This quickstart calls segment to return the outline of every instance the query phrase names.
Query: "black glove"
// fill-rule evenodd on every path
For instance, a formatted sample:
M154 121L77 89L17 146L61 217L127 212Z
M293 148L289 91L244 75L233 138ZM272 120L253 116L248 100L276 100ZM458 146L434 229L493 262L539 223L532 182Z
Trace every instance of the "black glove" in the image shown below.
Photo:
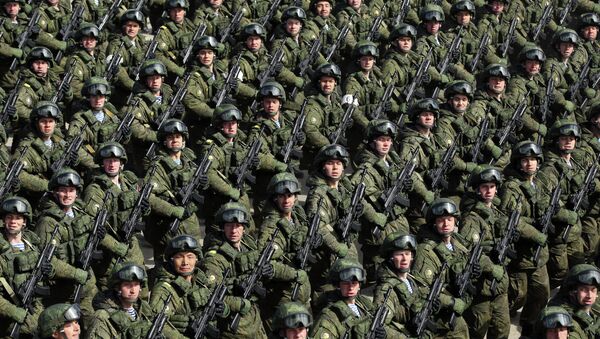
M457 48L453 50L451 55L451 59L453 60L457 60L459 57L461 53L461 51Z
M555 102L556 98L557 97L553 94L551 94L547 96L548 102L549 104L553 104Z
M96 232L98 239L103 240L106 235L106 228L104 224L100 224L97 229Z
M185 207L183 215L181 219L182 220L184 220L192 216L197 210L197 206L193 203L189 202Z
M35 39L39 33L40 33L41 29L39 25L33 25L31 28L31 33L30 38L31 40L35 40Z
M472 277L476 279L477 278L481 276L482 272L482 270L480 264L477 262L475 262L472 269Z
M52 273L52 266L50 262L48 261L43 261L40 268L43 275L47 277L50 277Z
M225 314L226 308L224 303L222 302L217 302L215 308L215 313L218 317L222 318Z
M185 108L183 104L181 103L177 103L174 109L174 118L176 118L181 119L183 115L185 112Z
M68 160L68 164L71 166L75 166L78 162L79 158L78 157L78 153L75 151L71 152L70 152Z
M275 64L274 63L273 71L272 75L274 76L278 76L281 72L283 68L283 63L279 62Z
M355 212L356 212L355 216L353 217L357 218L361 216L363 216L362 215L364 211L364 206L360 201L356 206Z
M71 88L70 84L65 82L66 83L63 83L59 90L63 96L67 94L70 90Z
M209 179L207 175L201 175L198 177L199 189L204 190L208 188L209 180Z
M123 134L123 138L126 139L130 137L131 135L131 127L126 125L124 125L122 129Z
M381 33L377 31L375 31L374 33L373 31L372 37L372 41L378 41L381 37Z
M299 160L303 158L303 153L301 149L299 148L292 148L291 152L290 153L290 158L297 160Z
M427 84L431 82L431 77L428 73L424 73L422 76L422 83L423 83Z
M140 201L140 205L142 213L142 214L147 215L150 211L150 206L149 199L142 199L141 203Z
M440 298L436 298L432 303L433 312L435 313L439 312L439 311L441 307L441 303L439 299Z
M239 83L238 80L234 80L229 83L230 93L235 94L238 92Z
M376 327L374 331L375 337L377 339L385 339L387 338L387 334L384 326L378 326L380 327Z
M303 131L299 131L296 135L295 138L295 142L297 145L301 145L305 144L306 140L306 135Z
M314 249L320 247L323 243L323 238L321 234L317 233L316 233L312 240L311 247L312 248Z
M271 279L273 278L274 274L275 274L274 269L272 264L266 264L262 267L261 276L266 278L270 280Z
M17 112L17 110L15 106L6 106L6 111L9 117L11 117L11 118L15 116Z
M383 111L386 112L391 112L392 108L392 104L390 100L389 100L384 104Z
M404 180L404 186L403 190L404 192L408 192L413 190L414 184L412 178L408 177L405 179Z
M256 156L251 159L250 164L251 169L257 169L259 165L260 161L259 157L257 156Z

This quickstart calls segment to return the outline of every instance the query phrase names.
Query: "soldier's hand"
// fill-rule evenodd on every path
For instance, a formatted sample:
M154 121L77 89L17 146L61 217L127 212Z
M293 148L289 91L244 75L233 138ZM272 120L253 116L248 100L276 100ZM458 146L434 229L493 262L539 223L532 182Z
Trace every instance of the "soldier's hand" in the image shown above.
M79 284L83 285L87 282L88 276L89 275L87 271L80 269L76 269L74 276L74 280Z
M533 236L532 239L534 242L540 246L544 246L546 243L548 236L545 234L541 232L539 232Z
M271 74L275 77L278 76L281 72L284 66L282 62L277 62L279 63L275 63L273 69L273 74Z
M349 249L347 245L343 243L341 245L340 243L336 250L336 253L339 258L344 258L348 253Z
M61 87L59 89L63 97L69 93L71 89L71 87L69 83L63 83Z
M306 134L302 131L298 131L298 132L295 136L295 141L296 145L301 145L305 144L306 140Z
M230 93L235 94L237 94L239 87L239 80L235 79L228 84L230 89Z
M182 314L174 314L169 317L169 321L179 332L184 333L186 332L190 324L190 319L188 315Z
M502 279L505 271L503 266L501 265L492 265L492 269L491 271L492 277L498 281Z
M185 107L182 102L178 103L177 103L174 109L174 118L181 119L183 116L185 112Z
M12 118L16 116L17 111L16 107L11 105L12 106L6 106L6 111L9 117Z
M197 210L197 205L191 202L185 206L183 215L181 219L182 220L188 219L190 217L195 214Z
M432 309L434 313L438 313L441 308L441 302L438 296L432 303Z
M223 318L227 317L228 316L230 312L229 308L224 302L220 301L221 302L217 302L215 308L215 313L218 317Z
M273 265L269 263L263 265L261 272L261 276L269 280L273 278L274 274L275 274Z
M148 215L150 212L150 204L149 199L143 199L140 203L140 207L143 215Z
M458 298L454 298L453 300L454 302L452 307L453 311L460 315L466 310L467 306L467 305L462 299Z
M79 157L77 152L70 152L69 156L68 163L70 166L74 166L78 164Z
M316 248L320 247L323 243L323 238L321 234L317 233L316 233L311 244L311 248L315 249Z
M54 275L54 273L52 265L49 261L43 261L40 268L42 273L45 277L52 278Z
M251 159L250 165L252 169L257 169L260 163L260 159L259 159L258 155Z
M379 326L374 329L375 334L375 338L378 339L386 339L387 337L387 333L384 326Z
M482 269L479 263L477 262L475 262L473 266L472 273L472 277L476 279L477 278L481 276L482 270Z
M99 225L96 231L97 236L100 241L103 240L106 235L106 228L104 224L99 224Z

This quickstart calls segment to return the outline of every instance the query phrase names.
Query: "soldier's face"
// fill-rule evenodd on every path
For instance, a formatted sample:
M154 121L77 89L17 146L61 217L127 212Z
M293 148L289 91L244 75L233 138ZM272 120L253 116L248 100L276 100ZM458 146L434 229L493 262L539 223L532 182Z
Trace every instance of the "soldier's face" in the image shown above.
M581 29L582 35L583 38L588 41L594 41L596 40L599 28L596 26L587 26Z
M348 5L354 9L359 9L362 3L362 0L347 0Z
M59 0L47 0L47 3L52 6L58 4L59 2Z
M315 6L315 11L318 16L325 18L329 17L331 13L331 5L329 2L325 1L319 1Z
M561 42L559 45L559 49L560 53L563 58L567 58L571 56L573 54L575 45L573 43L569 42Z
M293 208L295 204L296 200L296 194L291 193L288 193L284 194L278 194L275 198L276 204L279 210L286 213L291 211Z
M524 66L527 73L530 74L534 75L535 74L539 74L541 69L541 65L540 61L536 60L525 60Z
M55 196L59 204L63 207L69 207L73 205L74 204L77 197L77 188L75 187L58 187L55 192Z
M209 49L200 49L198 53L198 59L201 64L205 66L209 66L213 64L215 54L213 50Z
M484 183L478 186L478 193L480 197L483 202L487 203L491 202L496 195L497 191L497 187L496 183L491 182L493 183Z
M165 145L169 150L173 150L173 149L177 150L181 150L183 148L184 144L184 139L182 134L178 133L173 133L175 134L170 134L166 136L165 141Z
M246 38L246 46L249 51L254 52L258 51L261 48L262 44L262 40L260 36L250 36Z
M559 150L564 151L571 151L575 149L576 145L576 137L572 136L568 135L570 136L560 136L558 139L558 146Z
M239 244L243 236L245 229L244 225L240 223L225 223L224 226L224 232L227 239L230 243L235 244Z
M57 331L53 333L52 338L71 339L76 339L80 337L80 326L77 319L72 321L66 322L61 331Z
M104 171L108 176L112 177L118 175L121 169L121 162L119 158L107 158L103 159L103 167Z
M577 287L576 294L576 298L579 305L583 307L590 307L594 304L596 300L598 295L597 291L597 287L593 285L581 285Z
M153 75L147 76L145 80L146 81L146 85L149 90L153 92L159 91L162 86L163 82L163 78L161 75L155 74Z
M37 126L39 131L42 135L47 137L52 135L53 134L55 129L56 123L55 119L51 118L42 118L37 121Z
M26 224L26 220L23 215L10 213L4 216L3 221L4 219L5 228L8 234L13 235L19 234L25 225Z
M195 253L191 252L180 252L173 255L172 260L173 266L176 272L183 275L188 275L194 272L194 269L197 262L197 257Z
M319 84L322 92L324 95L328 95L332 93L335 90L336 82L335 78L327 76L322 76L319 80Z
M93 110L101 110L104 108L106 100L106 96L102 95L91 95L89 99L90 105Z
M491 76L488 80L488 88L494 93L499 94L504 92L506 87L506 81L505 79L501 77Z
M124 27L124 31L125 35L131 38L135 38L138 34L140 30L140 24L134 21L127 21L123 27Z
M568 339L569 337L569 332L567 327L558 327L560 328L550 329L546 330L546 339Z
M308 338L308 332L307 328L303 327L298 327L300 328L289 328L285 330L285 335L286 339L304 339Z
M49 65L48 61L44 60L34 60L31 67L34 74L39 77L44 77L47 75L48 71Z
M286 21L285 26L286 31L290 36L295 37L299 34L302 28L302 22L299 20L290 18Z
M184 21L186 12L184 8L179 7L175 7L177 8L173 8L169 9L169 18L174 22L177 24L181 24Z
M366 70L364 71L369 71L373 69L375 62L375 58L371 56L363 56L361 57L360 57L359 61L361 69Z
M280 107L281 105L279 100L280 99L267 97L262 99L262 104L265 111L267 113L270 115L279 112Z
M398 37L400 38L396 39L397 45L401 52L407 53L411 50L413 45L413 41L412 38L408 37Z
M439 31L442 25L442 22L436 21L426 21L425 23L425 27L426 31L430 34L437 34Z
M538 168L538 159L534 157L525 157L520 160L521 170L525 173L529 175L535 174Z
M493 13L497 15L501 14L503 11L505 6L503 2L499 1L492 1L490 4L490 8L492 12Z
M233 137L237 135L238 123L238 122L234 120L232 121L227 121L222 123L222 125L221 130L224 135L229 137Z
M400 270L405 272L409 272L413 259L413 252L409 250L398 250L393 252L391 259L392 263L396 270Z
M469 98L465 95L459 94L455 94L450 100L450 104L454 111L460 113L462 113L466 111L469 105Z
M97 39L94 37L84 36L86 37L82 37L81 43L83 47L86 51L91 51L95 49L97 44Z
M380 136L373 140L375 151L381 156L387 155L390 151L393 143L393 141L392 137L388 136Z
M458 24L462 26L468 26L471 21L471 17L472 19L471 13L468 11L460 11L458 12L457 12L455 17Z
M208 0L209 3L212 8L217 8L221 7L221 6L223 2L223 0Z
M16 2L9 2L4 4L4 8L6 13L8 17L13 18L17 16L20 10L20 4Z
M421 112L418 117L418 124L423 127L426 128L430 129L434 127L435 121L435 116L433 112Z
M120 283L118 291L122 299L130 303L136 302L139 297L140 292L141 288L141 285L139 281L126 281Z
M344 167L342 161L337 159L333 159L325 162L323 166L323 169L326 176L331 179L337 180L341 179L342 176L344 171Z
M344 281L340 282L340 293L343 297L348 298L353 298L357 296L360 290L360 282L358 281Z
M444 236L451 235L455 228L456 224L456 219L454 216L448 215L444 215L446 216L442 216L436 217L435 221L435 225L436 229L439 234Z

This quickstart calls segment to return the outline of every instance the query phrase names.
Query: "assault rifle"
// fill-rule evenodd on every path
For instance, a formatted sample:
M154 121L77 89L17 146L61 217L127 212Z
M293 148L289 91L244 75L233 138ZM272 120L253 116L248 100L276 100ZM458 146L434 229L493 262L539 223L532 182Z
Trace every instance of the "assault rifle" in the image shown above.
M387 5L387 3L381 8L380 13L375 19L367 34L366 39L367 40L369 41L373 41L375 37L379 32L380 27L383 21L384 14L384 10Z
M320 222L320 218L319 209L322 202L322 198L320 198L317 206L317 211L313 215L311 219L308 233L305 241L302 247L298 253L298 257L300 258L300 262L298 268L303 270L306 266L309 256L312 255L312 250L316 248L316 243L318 236L318 231ZM296 282L292 292L292 300L295 301L298 295L300 284L299 282Z
M440 165L434 169L432 177L431 186L431 190L437 190L440 186L444 186L445 178L446 174L451 168L452 163L455 156L458 150L458 141L462 135L461 131L454 139L452 144L445 152L442 158Z
M66 41L73 36L74 32L78 30L81 23L83 19L84 8L81 4L77 4L74 9L68 24L59 31L59 35L62 37L62 41ZM59 50L56 55L55 58L56 63L60 63L62 59L63 55L63 51Z
M243 16L243 12L240 8L235 14L230 23L223 32L221 36L220 41L221 43L225 43L228 38L236 32L240 24L240 22Z
M546 26L550 21L552 16L553 10L553 6L550 4L548 4L544 7L542 15L537 25L532 33L532 42L536 42Z
M134 118L134 113L138 106L141 100L137 98L133 100L132 106L128 108L128 110L126 114L121 121L118 127L113 134L110 139L110 141L116 142L120 143L126 136L126 132L131 126L133 122Z
M591 58L588 59L582 68L577 80L569 88L569 93L568 97L573 101L577 101L577 99L580 95L580 89L587 86L590 69Z
M499 265L504 265L506 257L516 257L516 252L511 247L512 243L516 237L517 231L517 227L519 223L521 213L520 208L521 198L519 198L516 209L513 209L509 218L506 230L503 237L500 241L496 243L494 252L498 255L492 258L495 263ZM490 290L495 294L497 287L497 280L494 278L491 282L490 286Z
M498 145L499 147L505 144L511 134L514 133L522 118L527 106L526 100L522 100L515 110L513 114L507 124L499 131L497 135L499 140ZM524 99L527 99L531 91L528 91Z
M11 91L5 102L1 113L0 114L0 125L6 126L9 121L14 115L9 113L9 108L13 108L16 112L16 103L20 90L23 85L25 80L21 74L18 78L16 83L14 87Z
M415 95L416 91L420 86L426 76L428 76L428 70L431 64L432 47L430 48L427 54L427 57L422 60L420 64L416 74L411 83L406 87L404 91L404 95L406 99L406 103L410 105ZM402 126L399 123L398 126Z
M131 73L130 73L133 78L134 81L138 81L140 77L139 76L140 70L141 72L141 68L145 63L146 61L154 58L155 57L155 53L158 45L158 34L155 34L153 39L148 46L141 60L137 66L133 67Z
M266 26L266 25L271 19L275 14L281 2L281 0L276 0L271 3L271 5L266 14L258 20L258 23L264 27Z
M121 54L121 50L124 48L125 41L121 41L121 42L116 50L115 49L116 53L112 55L112 57L109 63L107 64L105 73L104 77L109 83L117 74L123 58Z
M447 71L449 66L456 57L456 55L460 52L459 49L462 42L462 38L463 26L461 26L459 30L456 34L447 51L443 59L437 66L440 74L445 74Z
M265 127L263 124L259 133L253 141L246 156L241 164L236 168L234 172L235 180L235 187L241 191L244 186L244 182L247 180L251 182L255 182L255 177L250 173L252 169L252 163L256 157L258 157L260 151L262 147L262 137Z
M100 32L101 31L102 31L104 27L112 18L114 16L118 13L120 7L123 0L117 0L113 2L111 6L102 18L98 21L97 26Z
M386 304L388 300L390 294L393 288L388 288L384 295L384 299L377 309L374 316L368 333L366 337L368 339L376 339L377 337L376 333L376 329L384 326L385 321L389 312L389 309Z
M63 77L56 90L56 92L51 99L51 102L56 104L57 103L61 101L64 95L65 89L69 86L72 81L74 76L75 61L73 58L67 68L69 69L63 76Z
M204 337L205 333L210 325L209 322L213 320L216 314L217 305L223 303L225 295L227 291L227 279L231 270L228 267L223 273L223 277L221 283L215 287L209 299L206 307L200 317L197 317L191 325L194 332L194 339L199 339Z
M192 37L192 39L190 43L186 49L183 55L182 62L183 65L187 65L190 60L191 55L192 57L192 52L194 48L197 44L198 39L201 37L205 34L206 30L206 25L200 24L196 29Z
M590 193L590 188L594 182L599 169L600 153L599 153L592 164L589 168L584 181L583 185L573 197L572 202L573 207L572 210L578 212L584 199L587 199ZM567 242L572 225L568 224L563 233L562 238L563 242Z
M564 178L564 173L561 175L557 185L552 194L552 197L549 205L546 211L542 216L540 223L542 233L547 235L549 230L552 226L552 222L551 220L553 216L558 210L560 201L560 197L562 190L560 184ZM533 257L533 264L537 267L539 261L539 257L544 246L538 245Z
M135 4L135 6L133 8L136 10L141 11L143 7L147 1L148 0L138 0Z
M206 153L197 167L189 183L180 189L177 196L181 197L180 202L181 207L189 204L192 199L200 204L204 203L204 197L197 193L198 186L200 185L201 178L206 177L206 174L212 163L212 157L211 155L215 146L213 144ZM169 225L169 230L170 234L177 234L181 220L177 218Z
M550 106L552 103L550 98L555 95L553 94L555 85L554 82L554 76L553 78L555 66L554 63L551 67L550 75L547 84L545 94L541 99L542 99L540 106L540 110L541 120L544 124L547 122L550 111Z
M559 15L559 18L558 25L561 26L565 23L565 21L575 6L577 1L575 0L569 0L561 11Z
M87 125L87 121L82 127L80 131L70 142L66 149L61 155L59 159L52 163L50 167L53 173L55 173L65 167L71 167L74 163L78 156L78 152L81 147L83 143L83 132Z
M472 74L475 72L483 54L486 52L489 44L490 38L490 36L488 32L486 32L481 39L478 48L476 55L475 55L470 64L470 68Z
M378 119L384 112L385 107L391 98L392 95L395 88L395 85L393 81L390 81L386 87L383 94L376 107L372 114L373 119Z
M471 151L472 158L472 162L476 163L480 163L481 154L481 150L488 135L489 122L489 118L486 113L485 119L481 122L479 133L477 137L476 142Z
M482 253L482 242L485 236L485 228L479 235L479 240L473 247L470 253L469 259L465 267L456 279L457 287L457 294L459 298L463 298L468 288L472 295L476 292L474 287L471 282L473 274L474 267L479 264ZM456 324L456 312L452 312L449 323L450 324L450 328L454 328Z
M270 241L266 245L262 251L258 260L251 273L241 285L245 287L242 296L243 298L247 299L256 288L265 289L261 286L257 286L259 285L262 274L263 267L268 264L275 251L274 244L275 239L279 233L279 229L276 228L271 237ZM230 325L230 330L234 333L236 333L239 325L240 317L241 317L240 313L236 313L233 318L232 322Z
M223 101L229 93L234 85L233 85L237 80L238 75L240 71L240 67L239 62L241 57L241 53L234 61L233 65L230 70L225 80L223 85L215 95L213 98L213 102L215 103L215 107L220 106Z
M349 103L335 132L331 136L331 144L337 144L338 140L344 135L346 130L350 125L351 120L355 110L356 110L357 106L352 103Z
M297 117L290 136L282 150L283 157L281 162L288 163L291 154L293 149L297 142L298 134L301 133L307 116L306 107L308 100L309 99L305 99L302 104L300 113L298 117Z
M312 64L314 63L318 56L321 48L321 39L314 39L310 49L307 57L299 63L298 68L298 77L304 77L307 72ZM297 94L299 89L295 86L290 95L290 98L294 99Z
M33 12L28 24L25 29L18 37L16 40L18 45L15 47L22 50L25 44L34 33L34 31L40 30L37 25L40 19L40 12L39 8L35 8ZM19 63L19 59L15 57L12 61L9 70L10 72L14 72Z
M514 38L515 31L517 22L517 18L516 16L511 20L507 34L500 48L500 53L502 58L506 57L506 55Z
M448 267L447 262L444 262L439 273L432 286L430 290L425 303L423 307L417 315L415 316L414 321L417 335L419 338L427 326L431 322L430 318L435 312L434 305L437 301L443 288L444 283L444 279L445 273Z
M595 90L598 86L600 83L600 74L597 74L592 77L593 82L591 86L588 86L591 88ZM580 109L582 109L586 106L589 99L586 97L579 106Z
M281 63L282 60L284 55L283 53L283 49L278 49L272 57L268 66L264 71L259 74L257 78L259 81L259 87L257 88L261 88L267 81L270 78L274 75L275 71L275 69L279 63Z
M148 175L148 179L144 185L141 190L134 206L124 223L121 230L122 238L125 243L130 243L134 232L138 227L144 212L142 206L144 203L148 203L149 198L153 188L152 179L156 173L157 167L153 165Z
M38 283L40 282L44 275L42 271L42 267L51 263L57 243L55 239L56 235L58 232L58 224L54 229L49 240L42 251L39 255L36 265L31 275L20 287L18 291L18 295L21 307L27 310L32 309L32 303L37 291L39 291ZM20 329L21 325L16 322L12 325L10 338L19 338Z
M162 338L162 332L167 321L167 315L166 313L168 309L168 305L170 304L172 298L172 294L169 294L167 298L164 303L162 310L157 314L146 336L146 339Z
M394 20L394 28L402 23L403 23L406 16L407 15L410 8L410 0L402 0L401 6L400 7L400 11Z
M344 242L349 242L349 235L351 228L356 230L355 222L361 215L357 215L358 207L362 202L365 192L366 186L365 182L366 168L363 168L361 175L361 179L359 183L356 187L353 193L350 207L347 214L344 215L342 219L339 220L338 228L341 230L341 236Z
M349 20L342 28L339 33L334 42L326 51L326 55L325 59L328 63L329 62L333 56L335 52L340 46L343 41L345 41L348 34L350 30L349 23L350 25L350 21ZM315 61L313 60L312 59L311 64Z
M12 164L8 169L4 180L0 186L0 201L2 201L6 195L8 195L14 189L18 182L18 178L24 166L23 158L27 151L30 146L24 146L21 150L18 159L14 160Z

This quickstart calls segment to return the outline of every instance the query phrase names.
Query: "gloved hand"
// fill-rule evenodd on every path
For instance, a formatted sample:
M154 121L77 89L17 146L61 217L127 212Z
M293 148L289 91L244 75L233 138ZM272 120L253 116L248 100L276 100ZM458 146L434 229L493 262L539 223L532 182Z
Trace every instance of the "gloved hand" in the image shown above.
M250 300L243 298L241 298L241 303L239 312L242 316L247 314L251 311L252 307L252 304Z
M296 273L296 277L295 281L301 283L303 283L308 282L308 276L305 270L297 270Z
M40 26L36 24L31 27L31 32L30 39L34 40L41 31L41 27Z
M96 231L96 234L100 240L103 240L106 235L106 229L105 224L99 224L99 225Z
M146 215L150 213L150 204L149 199L142 199L142 201L140 203L140 207L143 215Z
M583 92L584 92L585 97L589 99L594 99L596 96L596 91L593 89L588 87L586 88L585 88Z
M377 31L375 31L374 33L373 31L372 38L371 42L372 41L378 41L381 37L381 33Z
M183 220L187 219L196 213L198 208L197 208L196 204L189 202L184 208L184 212L182 216L181 220Z
M459 57L461 53L461 52L459 48L457 48L453 50L451 56L452 60L457 60Z
M117 242L113 247L111 250L115 254L119 257L121 258L125 258L127 255L129 248L128 244L119 242Z
M430 74L426 73L425 72L422 76L421 81L422 79L422 83L427 84L429 84L431 82L431 78Z
M538 128L537 133L543 136L546 136L547 132L547 127L543 124L539 124Z
M504 275L504 267L500 265L492 265L492 268L491 273L493 278L498 281L501 280Z
M185 107L182 102L175 104L174 113L174 118L180 119L182 118L184 113L185 113Z
M375 334L375 338L378 339L385 339L387 338L387 334L384 326L379 326L374 329Z
M453 301L454 301L453 308L452 306L453 311L460 315L466 310L467 306L467 305L463 300L458 298L454 298Z
M494 145L491 147L490 148L490 152L493 158L495 159L499 159L502 155L503 152L501 148Z
M441 302L439 298L437 298L433 301L432 306L434 314L435 313L439 312L439 311L441 307Z
M282 62L277 62L279 63L275 63L273 68L273 72L272 76L276 77L277 76L280 74L284 66Z
M198 178L199 188L200 190L204 190L208 189L209 185L209 179L207 175L200 175Z
M392 110L392 104L391 100L387 100L389 101L386 101L383 107L383 111L386 113L391 112Z
M565 110L570 113L574 112L577 108L577 107L573 102L569 101L565 101L563 105Z
M479 263L477 262L475 262L472 269L472 277L476 279L477 278L481 276L482 270L482 269Z
M339 245L336 250L337 253L336 253L339 258L344 258L348 253L349 249L347 245L343 243Z
M303 89L305 84L305 80L301 77L297 77L294 81L294 86L299 89Z
M179 332L184 333L185 333L188 328L190 324L190 318L188 315L182 314L174 314L169 317L169 321Z
M267 263L262 267L261 276L269 280L273 278L274 274L275 274L274 269L272 264Z
M74 280L79 284L83 285L87 282L88 276L89 275L87 271L80 269L76 269L74 276Z
M257 169L259 165L260 161L259 157L257 156L256 156L252 158L251 161L250 165L252 169Z
M404 186L403 190L404 192L408 192L412 191L414 187L413 188L414 183L411 177L407 177L403 182Z
M559 220L565 223L572 225L576 224L579 218L578 213L575 211L564 208L561 208L555 217Z
M147 333L150 330L151 322L139 321L137 322L132 322L130 326L126 328L125 333L125 338L129 339L140 338L146 337Z
M355 218L362 216L362 215L364 212L364 206L360 201L356 206L355 213L356 211Z
M43 275L49 278L52 278L54 275L54 273L52 265L49 261L43 261L40 268Z
M306 140L306 135L303 131L299 131L295 136L295 142L297 145L301 145L305 144Z
M546 243L548 236L545 234L541 232L539 232L533 236L532 240L537 244L541 246L544 246Z
M63 97L70 91L71 87L69 83L63 83L60 87L59 89Z
M234 80L229 83L230 93L233 94L237 94L239 87L239 82L236 78L236 80Z
M15 116L17 112L16 106L6 106L6 111L9 117L11 117L11 118Z
M71 166L74 166L78 164L79 162L79 156L77 152L75 151L71 152L69 152L68 164Z
M232 199L234 201L239 201L241 194L241 193L238 189L234 188L231 188L227 193L226 195Z
M547 99L549 104L553 104L555 102L556 98L555 94L551 94L547 96Z
M323 238L321 234L317 233L316 233L311 244L311 248L315 249L316 248L320 247L323 243Z

